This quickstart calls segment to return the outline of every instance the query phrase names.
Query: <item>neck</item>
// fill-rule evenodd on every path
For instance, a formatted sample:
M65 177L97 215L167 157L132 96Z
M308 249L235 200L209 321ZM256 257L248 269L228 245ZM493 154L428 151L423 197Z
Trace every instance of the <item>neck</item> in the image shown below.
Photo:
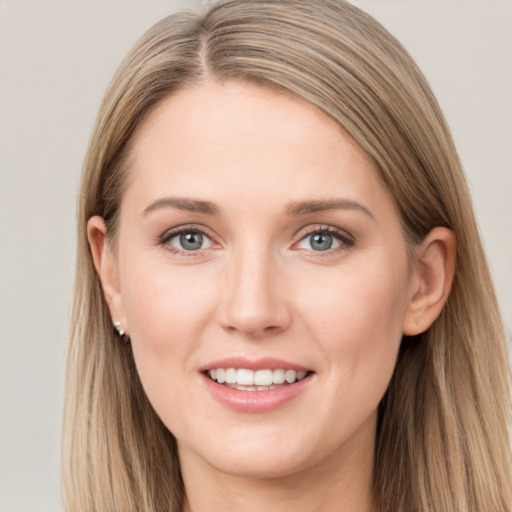
M372 499L372 483L373 447L340 457L339 453L334 453L319 463L286 476L268 478L234 475L219 471L213 468L185 448L180 447L180 456L187 499L183 512L237 512L241 510L245 512L289 512L373 512Z

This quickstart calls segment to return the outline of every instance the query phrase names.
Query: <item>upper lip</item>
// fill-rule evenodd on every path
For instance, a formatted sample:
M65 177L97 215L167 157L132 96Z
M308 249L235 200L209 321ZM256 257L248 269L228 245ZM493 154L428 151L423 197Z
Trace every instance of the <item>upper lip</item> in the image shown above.
M302 365L287 361L269 357L253 359L249 359L242 357L231 357L214 361L202 366L199 370L202 372L212 369L221 368L227 368L248 369L254 371L264 369L272 369L270 370L280 369L300 371L312 371L311 368Z

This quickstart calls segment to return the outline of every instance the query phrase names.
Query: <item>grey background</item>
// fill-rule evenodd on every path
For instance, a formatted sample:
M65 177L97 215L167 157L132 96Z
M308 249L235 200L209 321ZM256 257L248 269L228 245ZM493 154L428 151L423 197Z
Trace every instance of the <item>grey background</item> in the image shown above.
M0 512L52 512L60 510L59 451L64 372L75 250L75 199L81 163L99 104L113 72L134 42L151 24L173 10L195 5L197 1L117 0L92 1L0 0ZM512 316L512 0L360 0L355 2L383 22L407 47L426 74L446 114L468 176L476 210L510 337Z

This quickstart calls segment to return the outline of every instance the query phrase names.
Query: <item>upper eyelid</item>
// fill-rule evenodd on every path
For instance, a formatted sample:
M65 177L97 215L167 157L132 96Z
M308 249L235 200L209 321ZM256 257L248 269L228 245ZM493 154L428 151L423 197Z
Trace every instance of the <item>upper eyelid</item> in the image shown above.
M355 242L355 237L351 233L344 229L329 225L311 225L303 228L297 232L295 236L300 240L312 234L317 233L325 232L347 238Z
M159 238L162 241L166 241L184 232L197 232L207 236L209 238L214 238L212 235L210 230L206 227L194 224L185 224L183 225L177 226L166 230Z

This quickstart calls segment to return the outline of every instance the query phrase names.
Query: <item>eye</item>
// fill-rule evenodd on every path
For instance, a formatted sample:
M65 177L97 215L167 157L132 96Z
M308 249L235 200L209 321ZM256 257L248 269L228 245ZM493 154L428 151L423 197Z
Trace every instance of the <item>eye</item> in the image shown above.
M196 229L182 229L179 231L175 231L167 234L162 242L176 252L190 252L199 251L211 247L212 243L211 239L204 233Z
M299 241L296 247L305 250L311 250L317 252L322 252L350 247L354 245L354 241L342 232L330 227L327 228L317 228L311 231Z
M301 240L298 245L299 249L304 249L318 251L326 251L332 248L337 248L340 244L339 240L336 240L332 234L325 232L317 232L308 235Z

